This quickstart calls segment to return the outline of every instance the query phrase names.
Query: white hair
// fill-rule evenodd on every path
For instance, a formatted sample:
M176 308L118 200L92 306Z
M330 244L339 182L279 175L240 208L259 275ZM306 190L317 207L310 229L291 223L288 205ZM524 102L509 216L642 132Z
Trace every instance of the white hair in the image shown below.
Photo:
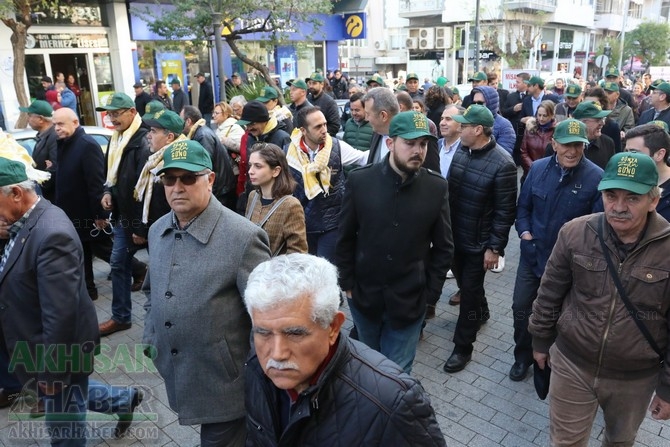
M249 276L244 296L245 303L248 313L252 315L252 310L263 311L292 303L307 296L311 299L313 307L311 317L314 322L325 328L331 324L338 310L341 292L338 283L337 269L326 260L312 255L297 253L279 256L258 265Z
M11 192L12 187L18 186L21 189L25 191L30 191L35 192L35 182L32 180L26 180L19 183L11 185L8 185L0 187L0 191L4 196L8 196Z
M238 96L234 96L230 99L229 103L231 106L236 103L240 103L243 106L247 104L247 102L246 98L242 95L236 95Z

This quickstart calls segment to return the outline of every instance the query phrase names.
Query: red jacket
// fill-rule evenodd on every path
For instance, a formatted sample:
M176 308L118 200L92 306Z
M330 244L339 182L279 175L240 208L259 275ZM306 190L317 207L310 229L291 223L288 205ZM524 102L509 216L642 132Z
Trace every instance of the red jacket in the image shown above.
M556 123L554 121L548 129L537 128L531 131L526 130L524 134L520 151L521 153L521 164L524 171L524 175L527 175L533 161L545 157L546 149L547 145L551 143Z

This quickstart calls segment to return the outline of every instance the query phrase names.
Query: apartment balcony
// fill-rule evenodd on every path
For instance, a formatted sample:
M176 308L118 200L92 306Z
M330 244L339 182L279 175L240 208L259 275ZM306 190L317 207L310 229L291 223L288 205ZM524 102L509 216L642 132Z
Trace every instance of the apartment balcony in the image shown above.
M538 13L536 12L554 13L557 6L557 0L505 0L504 5L507 10L518 11L528 13Z
M438 16L442 15L444 0L400 0L399 16L403 18L411 18L429 16Z

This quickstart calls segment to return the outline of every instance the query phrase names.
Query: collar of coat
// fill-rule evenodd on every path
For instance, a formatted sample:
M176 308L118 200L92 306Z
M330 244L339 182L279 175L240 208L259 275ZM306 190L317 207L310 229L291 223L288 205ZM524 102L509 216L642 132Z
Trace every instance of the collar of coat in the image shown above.
M198 216L197 220L184 231L192 236L202 244L207 244L218 222L222 217L223 206L210 194L210 200L208 205L202 213ZM175 230L171 224L168 224L163 230L160 236L164 237ZM172 222L174 215L174 211L171 211L170 218L168 222Z

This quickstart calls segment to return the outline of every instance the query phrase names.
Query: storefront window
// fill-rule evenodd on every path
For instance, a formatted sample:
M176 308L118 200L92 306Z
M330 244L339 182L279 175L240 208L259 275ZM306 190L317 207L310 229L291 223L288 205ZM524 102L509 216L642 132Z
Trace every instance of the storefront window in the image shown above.
M37 89L42 89L41 78L47 74L46 71L44 59L44 55L25 55L25 69L27 77L29 89L29 93L31 97L31 101L35 99Z

